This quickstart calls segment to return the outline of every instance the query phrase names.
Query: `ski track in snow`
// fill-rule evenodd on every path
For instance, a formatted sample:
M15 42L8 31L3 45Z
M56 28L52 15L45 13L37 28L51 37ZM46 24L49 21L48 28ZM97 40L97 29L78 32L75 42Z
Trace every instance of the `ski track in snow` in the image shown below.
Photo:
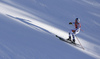
M53 34L57 35L66 39L67 38L69 38L65 36L68 36L68 33L61 30L55 27L51 26L46 23L46 21L41 22L40 20L39 22L39 19L44 20L34 15L28 13L24 11L11 6L3 3L0 3L0 13L10 18L23 24L32 28L32 29L36 29L37 30L38 27L38 31L39 30L40 32L40 29L43 33L44 32L46 32L44 30L47 30L49 32ZM100 46L97 45L84 40L85 39L80 38L79 37L80 41L85 49L86 50L83 50L79 48L72 46L73 47L81 51L82 52L87 54L91 56L96 58L100 58ZM36 26L34 27L38 26L37 27L37 28L35 28L32 26ZM38 18L38 22L37 20ZM41 28L42 30L43 28L43 30L42 31Z

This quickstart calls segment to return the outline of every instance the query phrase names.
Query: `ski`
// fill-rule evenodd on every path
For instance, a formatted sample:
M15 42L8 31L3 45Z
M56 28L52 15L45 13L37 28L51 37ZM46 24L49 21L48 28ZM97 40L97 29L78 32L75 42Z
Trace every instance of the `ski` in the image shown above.
M73 41L66 40L56 35L56 37L60 39L60 40L65 42L71 45L75 46L79 48L83 48L79 45L81 44L73 43L71 42Z

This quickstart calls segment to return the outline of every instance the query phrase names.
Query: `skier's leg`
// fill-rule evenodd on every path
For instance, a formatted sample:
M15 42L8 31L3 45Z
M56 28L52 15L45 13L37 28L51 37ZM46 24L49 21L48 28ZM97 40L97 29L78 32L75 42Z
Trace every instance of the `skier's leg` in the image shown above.
M72 36L73 36L73 40L72 43L75 43L75 33L73 33Z
M75 35L79 33L80 32L80 28L75 30Z
M71 33L69 33L69 37L68 40L72 41L71 40Z
M76 29L72 34L73 38L73 43L75 43L75 35L79 33L80 31L80 29Z
M72 30L71 32L70 30L69 34L69 38L67 40L71 41Z

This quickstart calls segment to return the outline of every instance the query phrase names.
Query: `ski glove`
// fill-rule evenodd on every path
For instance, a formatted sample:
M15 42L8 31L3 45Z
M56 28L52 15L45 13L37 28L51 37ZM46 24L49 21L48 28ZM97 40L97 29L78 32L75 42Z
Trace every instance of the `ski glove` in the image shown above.
M69 22L69 24L72 24L72 22Z

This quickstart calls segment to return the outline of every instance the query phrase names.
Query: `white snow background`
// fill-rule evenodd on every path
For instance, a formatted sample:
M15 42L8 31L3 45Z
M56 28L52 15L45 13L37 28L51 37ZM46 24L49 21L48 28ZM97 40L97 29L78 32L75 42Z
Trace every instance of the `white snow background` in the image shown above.
M0 0L0 59L100 59L100 40L99 42L100 36L99 38L100 32L100 1L98 0ZM70 29L74 28L74 26L67 24L70 22L74 22L75 18L79 17L81 21L80 22L82 27L81 28L83 31L80 32L77 36L85 50L81 49L63 42L54 36L57 35L65 39L69 38L68 37L68 33L70 30ZM76 42L79 43L77 39L76 38Z

